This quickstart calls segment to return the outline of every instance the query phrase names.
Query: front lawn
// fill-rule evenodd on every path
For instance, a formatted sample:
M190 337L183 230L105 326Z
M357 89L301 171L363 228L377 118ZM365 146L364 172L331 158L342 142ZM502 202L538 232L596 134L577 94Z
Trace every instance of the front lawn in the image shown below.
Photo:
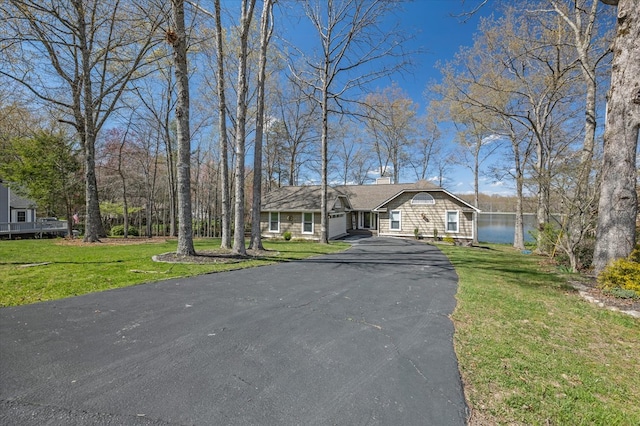
M491 245L490 250L445 246L440 247L453 263L459 276L458 304L453 316L455 331L454 341L467 398L473 410L471 425L490 424L565 425L640 425L640 372L639 366L640 342L640 321L624 314L609 311L584 301L575 291L566 285L567 277L541 264L543 259L532 255L523 255L507 246Z
M189 264L179 264L159 263L152 261L152 256L176 250L176 240L156 240L136 239L126 244L110 244L107 238L104 243L86 244L67 244L61 239L46 240L32 240L0 241L0 307L27 304L47 300L51 300L171 278L182 277L263 265L281 261L286 261L344 250L350 246L345 243L332 242L328 245L306 242L264 241L266 252L257 257L229 263ZM200 239L193 242L197 251L215 250L220 246L220 239Z

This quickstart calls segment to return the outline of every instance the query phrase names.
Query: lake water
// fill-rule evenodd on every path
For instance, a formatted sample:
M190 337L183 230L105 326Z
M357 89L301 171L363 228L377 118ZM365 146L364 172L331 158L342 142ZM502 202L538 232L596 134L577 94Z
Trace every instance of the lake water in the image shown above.
M499 243L513 244L514 239L515 213L488 213L479 213L478 218L478 239L480 242ZM531 242L534 240L528 231L536 229L536 218L535 214L524 214L524 234L525 242Z

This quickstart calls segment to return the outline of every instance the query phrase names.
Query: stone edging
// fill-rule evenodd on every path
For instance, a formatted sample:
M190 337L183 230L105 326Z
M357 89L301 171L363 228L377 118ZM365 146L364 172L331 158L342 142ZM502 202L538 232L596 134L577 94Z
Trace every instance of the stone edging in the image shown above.
M582 284L574 282L568 283L575 289L577 290L581 297L589 302L597 305L602 308L605 308L609 310L623 313L631 316L636 318L640 318L640 311L632 310L623 310L613 306L608 306L603 302L596 298L588 294L588 287Z

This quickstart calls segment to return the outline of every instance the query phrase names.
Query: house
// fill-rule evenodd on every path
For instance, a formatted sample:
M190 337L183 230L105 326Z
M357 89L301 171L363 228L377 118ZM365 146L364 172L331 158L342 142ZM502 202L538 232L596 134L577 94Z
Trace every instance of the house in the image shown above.
M328 188L328 238L333 239L346 235L349 231L366 230L381 236L415 237L416 233L423 238L438 238L449 236L460 242L472 242L476 234L476 215L480 210L442 188L425 181L406 184L391 184L388 178L378 180L374 185L341 185ZM279 188L264 195L262 202L261 229L263 237L281 237L286 230L295 238L311 239L316 240L320 239L321 207L321 186L289 186Z
M1 181L0 182L0 223L9 223L32 222L36 222L36 205L34 201L19 196Z
M36 214L36 203L32 200L19 196L4 182L0 180L0 238L35 237L40 238L44 236L64 236L67 232L67 225L66 221L60 221L50 218L37 219Z

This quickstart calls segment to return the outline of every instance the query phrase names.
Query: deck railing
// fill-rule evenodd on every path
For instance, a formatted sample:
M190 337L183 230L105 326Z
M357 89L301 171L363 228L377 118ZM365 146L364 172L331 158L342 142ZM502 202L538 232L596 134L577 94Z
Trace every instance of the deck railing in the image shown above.
M44 234L55 234L64 235L67 230L67 221L39 221L37 222L14 222L10 223L4 222L0 222L0 235L8 235L10 238L12 235L25 234L32 234L40 236Z

